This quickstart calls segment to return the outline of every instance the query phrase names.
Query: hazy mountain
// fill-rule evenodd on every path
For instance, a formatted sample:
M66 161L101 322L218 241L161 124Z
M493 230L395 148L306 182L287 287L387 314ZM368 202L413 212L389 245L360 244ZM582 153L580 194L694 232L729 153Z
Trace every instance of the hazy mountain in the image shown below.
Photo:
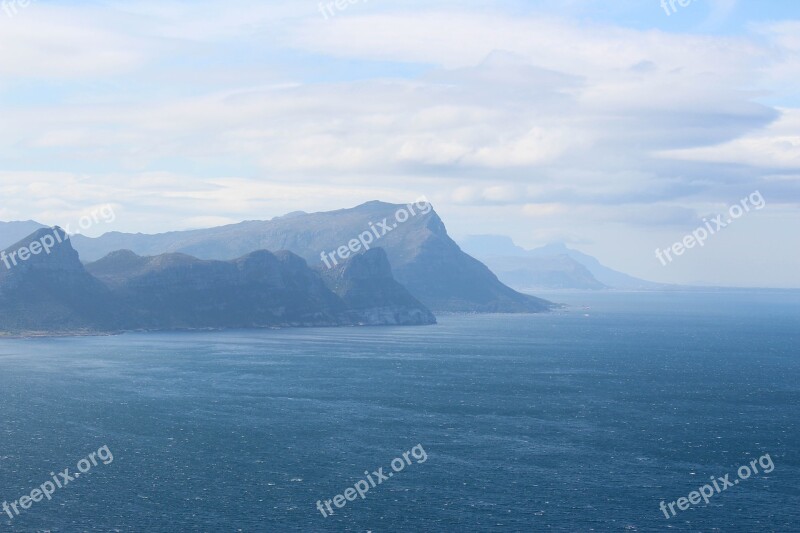
M528 251L514 243L511 237L502 235L470 235L460 240L459 244L465 252L478 257L527 257Z
M497 274L500 280L511 287L520 290L561 289L577 289L592 290L608 288L597 280L586 267L565 254L551 256L539 257L517 257L513 256L485 257L481 259L491 270Z
M464 249L490 266L502 281L513 287L523 290L540 288L561 289L600 289L607 288L633 290L656 290L668 288L668 285L646 281L614 270L601 264L596 258L569 248L564 243L556 243L531 250L527 250L514 244L510 237L495 235L479 235L466 237L461 243Z
M564 254L570 257L587 268L598 281L611 288L633 290L655 290L668 288L668 285L640 279L607 267L599 262L596 258L578 251L567 248L564 243L555 243L529 251L532 257L544 257L556 254Z
M95 260L115 250L128 249L140 255L154 255L180 252L204 259L229 260L256 250L289 250L304 258L312 268L323 271L328 269L321 258L321 254L335 251L371 233L373 242L366 244L371 248L384 248L394 277L420 301L431 309L443 311L514 312L534 312L548 310L552 304L543 300L519 293L501 283L487 267L462 251L449 236L442 221L429 204L405 206L374 201L349 209L309 214L297 212L267 221L250 221L214 228L149 235L112 232L95 239L82 236L73 237L73 243L85 260ZM394 214L400 209L413 212L405 222L398 222ZM329 266L335 266L329 258Z
M289 252L256 251L231 261L202 260L183 254L168 254L152 257L141 257L129 251L119 251L85 267L61 230L42 229L4 251L4 261L14 252L16 264L0 265L0 332L20 334L47 333L93 333L145 329L159 330L178 329L289 326L380 325L414 325L436 323L433 315L392 278L385 254L380 249L355 258L341 267L342 297L329 289L319 273L309 268L303 259ZM20 248L34 249L36 243L53 236L57 230L60 242L39 253L20 260Z
M30 235L39 229L48 227L35 221L26 221L0 222L0 249L4 249L11 246L21 240Z

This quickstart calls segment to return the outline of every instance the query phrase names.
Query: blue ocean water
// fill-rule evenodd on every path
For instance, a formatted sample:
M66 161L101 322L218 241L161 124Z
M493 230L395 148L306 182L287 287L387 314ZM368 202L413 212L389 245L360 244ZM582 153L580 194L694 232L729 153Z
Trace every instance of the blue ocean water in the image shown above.
M800 531L800 291L737 291L701 293L647 293L549 294L545 297L569 304L565 310L545 315L443 315L438 326L415 328L359 328L132 334L112 337L0 340L0 503L18 499L84 457L106 444L113 453L113 463L94 466L89 472L12 519L0 513L0 531L78 531L374 531ZM687 495L713 478L723 476L768 453L775 470L759 474L667 520L658 505ZM318 510L315 502L333 498L381 467L389 473L391 461L420 444L428 460L413 463L326 518Z

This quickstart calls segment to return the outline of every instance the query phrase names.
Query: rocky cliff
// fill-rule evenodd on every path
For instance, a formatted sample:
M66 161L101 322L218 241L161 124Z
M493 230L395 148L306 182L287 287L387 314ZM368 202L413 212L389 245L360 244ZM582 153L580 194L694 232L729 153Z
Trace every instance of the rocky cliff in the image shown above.
M86 271L63 231L58 228L43 228L0 252L0 331L8 333L22 332L33 333L91 332L106 331L112 328L118 316L119 307L109 289Z
M388 259L384 250L380 248L374 248L363 254L357 255L332 269L322 271L328 285L346 304L355 320L368 323L377 320L397 324L433 323L436 318L394 278Z

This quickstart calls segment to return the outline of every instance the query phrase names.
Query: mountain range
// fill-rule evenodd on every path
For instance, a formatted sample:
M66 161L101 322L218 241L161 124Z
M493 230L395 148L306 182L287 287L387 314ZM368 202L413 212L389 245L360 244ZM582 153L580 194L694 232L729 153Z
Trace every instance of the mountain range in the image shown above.
M449 236L444 224L430 204L424 203L402 205L373 201L352 208L318 213L296 212L267 221L250 221L213 228L171 232L151 235L113 232L94 238L77 235L71 239L83 261L95 261L114 251L129 250L139 255L151 256L167 253L180 253L207 260L230 260L258 250L287 250L305 259L310 267L322 273L334 266L329 254L326 265L322 256L344 248L371 232L373 241L366 246L384 250L396 280L424 305L435 312L541 312L552 308L550 302L518 292L505 285L483 264L463 251ZM403 210L406 216L398 215Z
M496 274L501 281L518 290L525 291L549 289L569 289L592 290L612 289L625 290L667 290L675 286L642 280L607 267L591 256L569 248L563 243L553 243L530 251L516 245L510 237L497 235L476 235L463 238L460 243L463 249L483 262Z
M378 248L353 257L329 275L336 279L332 289L320 273L310 268L303 259L288 251L256 251L228 261L204 260L178 253L144 257L127 250L116 251L97 261L84 265L64 232L59 228L42 228L1 252L4 263L0 268L0 331L7 335L103 333L137 330L209 329L299 326L388 325L422 325L435 323L435 316L393 278L385 252ZM43 251L42 242L49 244Z
M105 333L122 331L301 326L382 325L419 325L436 323L432 309L438 312L539 312L553 309L554 303L515 291L501 282L486 266L463 251L448 235L444 224L428 202L400 205L374 201L349 209L318 213L297 212L267 221L250 221L214 228L148 235L111 232L94 239L81 235L68 236L59 228L49 228L34 221L0 223L0 252L5 268L0 264L0 332L7 334ZM41 246L49 238L46 253Z

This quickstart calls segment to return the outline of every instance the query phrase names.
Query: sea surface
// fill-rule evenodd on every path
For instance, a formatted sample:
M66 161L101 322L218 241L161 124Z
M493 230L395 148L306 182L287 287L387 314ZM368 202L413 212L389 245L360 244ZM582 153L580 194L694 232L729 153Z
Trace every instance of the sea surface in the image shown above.
M542 315L443 315L438 326L130 334L106 337L0 340L0 503L16 501L67 468L74 475L79 460L107 445L114 461L98 465L12 519L0 510L0 531L265 532L657 531L786 532L800 530L800 291L721 291L704 293L548 293L544 297L568 304L564 310ZM768 453L774 466L668 519L659 508L729 473ZM393 475L324 517L317 507L380 469ZM398 457L403 469L393 473L391 463ZM401 456L418 445L417 455Z

